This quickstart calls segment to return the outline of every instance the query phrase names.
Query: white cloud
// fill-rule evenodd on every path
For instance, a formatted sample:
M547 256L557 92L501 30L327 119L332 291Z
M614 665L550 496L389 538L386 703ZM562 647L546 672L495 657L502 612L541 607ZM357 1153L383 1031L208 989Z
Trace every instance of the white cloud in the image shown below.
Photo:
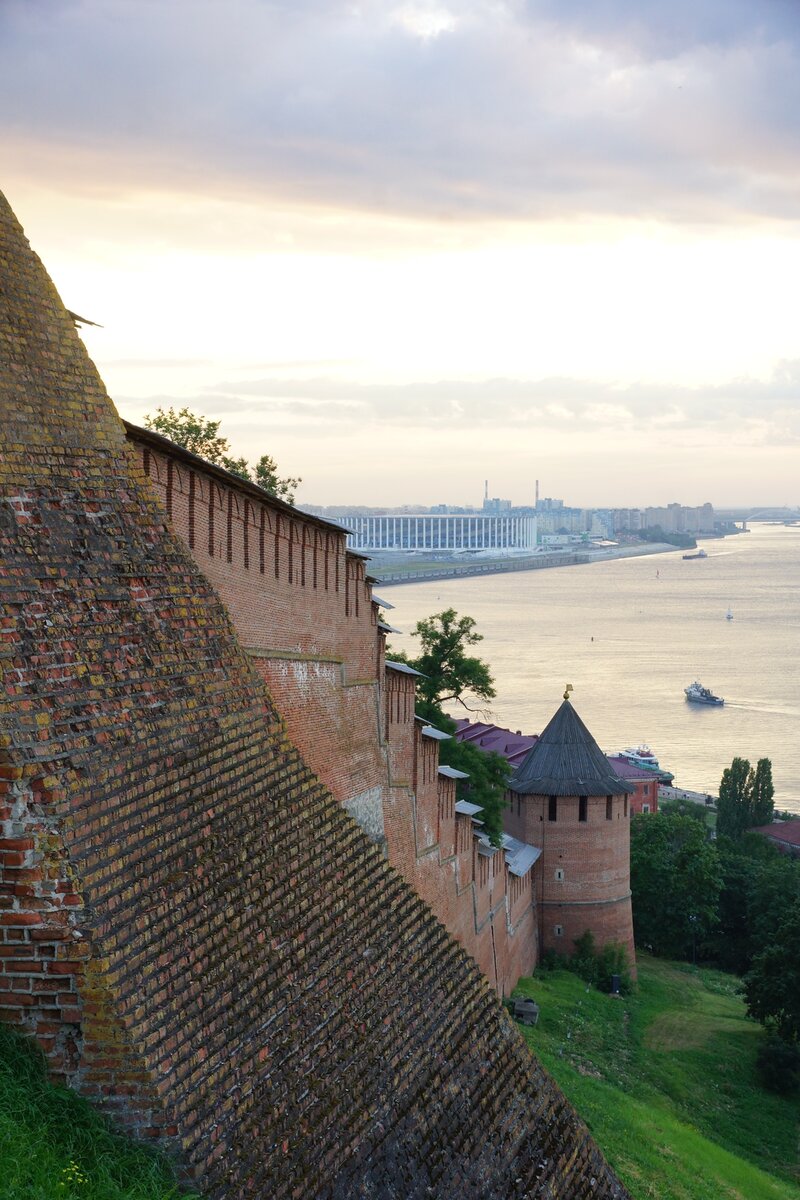
M458 20L454 14L437 4L409 4L402 5L393 12L392 21L424 41L438 37L455 29Z
M797 22L790 6L767 0L758 6L739 0L682 0L670 5L624 0L568 4L462 0L458 6L420 0L403 3L262 3L257 0L172 0L168 5L130 0L50 0L45 9L21 0L6 0L0 8L0 126L15 158L30 147L44 169L70 170L69 158L92 162L107 188L138 189L162 185L220 196L249 194L309 204L443 219L505 217L537 220L584 214L651 217L679 222L722 221L748 213L795 221L799 174L800 70Z

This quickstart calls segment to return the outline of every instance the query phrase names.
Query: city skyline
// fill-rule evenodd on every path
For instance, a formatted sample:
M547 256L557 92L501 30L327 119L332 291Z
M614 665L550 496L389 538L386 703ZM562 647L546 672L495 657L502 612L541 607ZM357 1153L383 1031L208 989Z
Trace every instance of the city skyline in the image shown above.
M121 414L139 424L158 407L186 407L220 421L235 455L273 454L283 474L303 476L299 505L460 502L489 476L494 494L530 504L536 476L581 508L711 502L716 507L795 504L800 414L800 363L794 293L800 268L798 19L781 0L679 3L491 0L393 0L142 4L127 0L54 0L43 10L10 0L0 10L0 122L7 150L2 187L69 307L101 325L81 333Z
M523 511L533 513L556 513L563 510L571 512L588 511L637 511L643 513L650 510L671 508L700 509L708 505L716 512L716 507L709 500L700 505L684 505L676 499L658 505L645 503L639 504L602 505L598 504L576 505L564 498L542 496L538 502L515 504L505 497L488 497L480 504L470 501L462 502L442 500L430 505L408 499L396 505L384 505L379 503L372 506L357 503L345 504L314 505L313 508L335 510L337 509L391 514L416 513L432 515L465 512L477 514L487 513L491 514L506 511ZM779 511L779 506L765 506L761 508ZM759 506L753 505L754 514Z

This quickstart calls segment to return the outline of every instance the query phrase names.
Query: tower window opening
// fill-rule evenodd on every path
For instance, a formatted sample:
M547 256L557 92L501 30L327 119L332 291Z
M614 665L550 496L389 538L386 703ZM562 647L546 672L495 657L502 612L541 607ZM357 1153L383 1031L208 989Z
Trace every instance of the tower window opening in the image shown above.
M579 814L578 816L579 822L587 822L588 816L588 802L586 796L579 796Z
M548 803L548 820L552 822L557 821L557 796L550 796Z
M612 796L606 796L606 819L611 821L613 814L613 800Z

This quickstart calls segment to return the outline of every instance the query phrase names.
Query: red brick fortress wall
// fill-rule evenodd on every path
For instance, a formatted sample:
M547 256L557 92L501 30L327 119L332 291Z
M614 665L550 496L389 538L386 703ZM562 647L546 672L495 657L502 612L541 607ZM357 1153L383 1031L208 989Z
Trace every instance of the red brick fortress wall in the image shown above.
M537 941L531 874L521 881L509 875L503 854L480 861L469 816L441 822L437 742L420 736L414 720L415 676L383 666L385 641L362 556L347 553L345 531L280 502L224 471L213 467L152 432L127 425L128 438L168 518L223 599L257 671L264 678L291 737L318 776L375 841L386 844L389 859L433 909L439 919L474 957L500 994L508 994L522 974L530 973L536 963ZM460 850L451 847L457 822L460 827Z
M346 533L338 527L305 514L191 455L159 436L128 425L128 437L169 520L228 607L241 641L268 685L294 741L317 774L376 841L382 839L382 812L386 782L386 756L376 729L381 703L379 692L382 642L363 558L346 552Z
M532 870L519 877L512 874L504 852L483 847L476 837L476 826L470 816L456 811L455 780L439 772L437 741L426 735L419 720L409 728L409 761L415 764L413 794L402 788L394 789L391 812L386 824L390 861L400 869L417 892L426 900L442 923L473 956L488 980L500 995L509 995L521 976L531 973L537 961L537 937ZM406 711L399 698L405 688L413 694L413 679L387 669L387 695L394 697L389 707L394 712Z
M0 803L3 812L2 945L15 951L1 959L3 1011L39 1034L71 1081L115 1102L132 1126L167 1133L211 1200L256 1196L421 1200L422 1196L607 1198L625 1195L572 1110L531 1058L475 967L308 768L290 740L219 599L162 516L72 323L0 196L0 405L4 451L0 464Z

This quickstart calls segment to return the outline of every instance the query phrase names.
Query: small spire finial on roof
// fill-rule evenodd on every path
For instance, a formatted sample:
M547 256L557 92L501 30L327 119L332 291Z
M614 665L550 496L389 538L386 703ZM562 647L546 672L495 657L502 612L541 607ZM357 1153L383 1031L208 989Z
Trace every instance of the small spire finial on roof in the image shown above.
M564 700L570 700L570 694L573 690L573 684L567 683L563 697Z

